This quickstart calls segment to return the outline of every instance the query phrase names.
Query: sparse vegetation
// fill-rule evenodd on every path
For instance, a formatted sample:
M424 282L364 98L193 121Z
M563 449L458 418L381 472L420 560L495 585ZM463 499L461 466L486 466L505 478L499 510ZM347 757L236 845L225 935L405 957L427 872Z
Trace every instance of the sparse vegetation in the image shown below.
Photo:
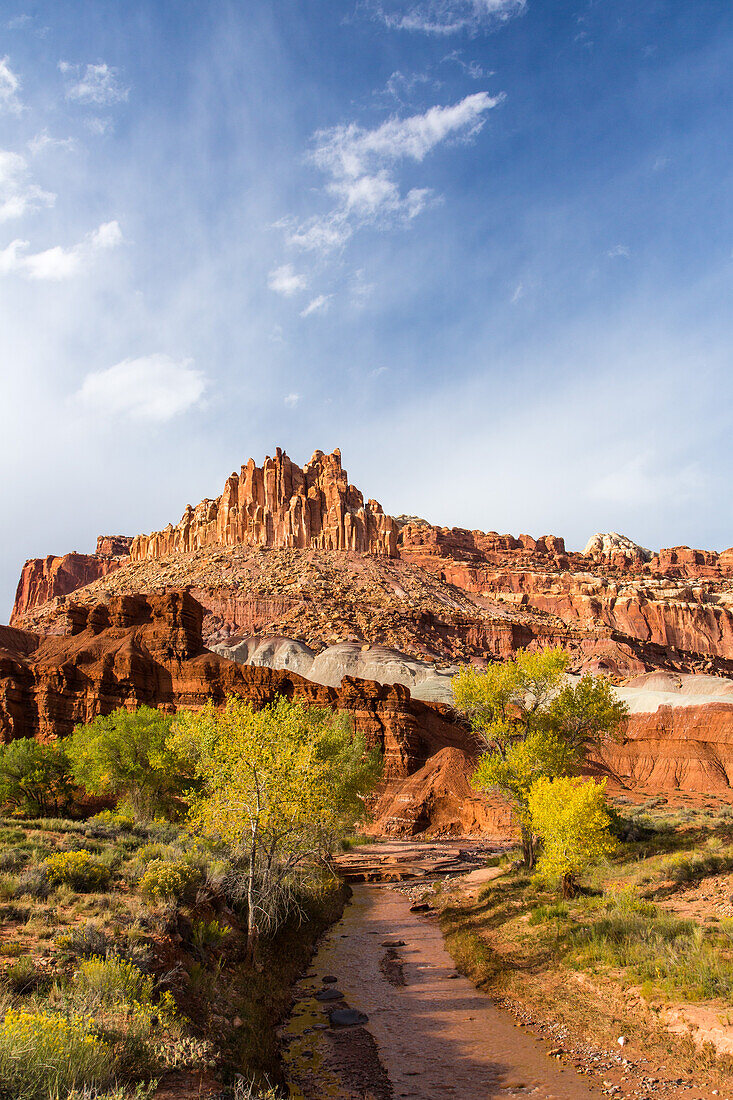
M283 702L259 719L247 708L246 723L278 744L268 781L268 810L260 821L253 891L249 879L250 863L235 832L234 779L244 766L245 735L227 747L199 735L213 728L181 714L175 719L152 711L121 712L78 729L67 743L69 766L64 783L117 799L118 805L79 822L50 815L64 806L41 799L5 801L15 816L0 821L0 1022L0 1099L5 1100L145 1100L170 1070L214 1073L239 1096L269 1096L266 1080L278 1061L274 1026L287 1007L290 987L322 930L340 914L345 892L323 858L360 817L358 796L379 766L341 720ZM279 892L277 919L259 924L256 966L251 953L252 897L265 898L288 859L288 890ZM277 815L300 805L301 818L276 827ZM216 784L226 778L229 802L216 800ZM226 765L220 773L200 765L204 746L209 764ZM244 1067L248 1073L237 1083L230 1074ZM214 709L205 712L205 722L216 724ZM43 817L22 816L30 806Z
M713 918L707 905L699 913L680 904L690 890L733 870L731 823L716 812L697 811L694 826L672 826L678 812L664 804L636 806L618 800L615 831L628 837L593 873L587 889L561 901L548 892L540 876L528 877L510 863L504 875L485 887L474 902L449 893L441 899L443 927L456 964L485 991L540 1012L570 1028L612 1043L620 1032L636 1035L650 1049L656 1048L692 1073L704 1071L733 1075L733 1068L717 1060L706 1050L671 1036L660 1022L665 1005L704 1001L726 1019L733 1001L733 920Z

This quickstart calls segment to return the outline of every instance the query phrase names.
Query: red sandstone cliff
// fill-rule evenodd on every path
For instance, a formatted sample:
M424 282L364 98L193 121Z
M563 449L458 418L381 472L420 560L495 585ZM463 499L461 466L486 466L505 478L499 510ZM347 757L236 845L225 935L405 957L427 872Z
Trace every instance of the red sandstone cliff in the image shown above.
M219 704L234 692L259 707L281 696L301 699L310 705L332 707L350 716L369 744L380 746L385 756L384 784L374 806L376 815L387 813L391 832L411 832L434 828L469 831L495 830L506 821L506 806L479 796L463 799L466 777L472 771L477 747L469 732L452 718L448 708L411 699L408 688L345 677L338 689L321 686L292 673L234 663L204 649L201 633L204 610L187 592L169 592L163 595L124 597L90 608L72 604L68 606L69 634L42 638L9 628L0 628L0 735L4 741L23 736L45 738L69 735L75 725L123 706L130 708L144 704L172 711L183 707L196 709L210 699ZM411 804L401 816L395 814L395 786L400 788L415 772L420 774ZM450 749L452 766L446 770L443 756ZM431 759L440 757L431 783Z
M365 505L362 493L348 482L348 475L341 465L341 455L338 449L328 456L318 450L301 470L279 447L274 459L268 456L260 469L251 458L240 474L233 473L227 480L223 493L214 500L204 500L194 508L189 505L179 523L149 535L139 535L132 541L131 560L161 557L176 551L186 552L210 546L226 547L239 545L305 549L309 548L359 551L392 557L396 554L397 528L392 518L384 514L378 502L370 499Z
M27 560L22 569L10 622L12 623L25 613L59 596L65 596L117 569L128 560L131 538L124 536L98 536L95 554L79 554L75 552L63 555Z
M206 609L205 638L211 642L264 633L294 637L318 649L347 638L393 646L415 656L452 661L492 659L510 656L520 647L553 643L567 646L581 665L624 676L657 667L730 674L733 669L733 549L719 553L676 547L653 554L616 533L594 536L583 554L568 552L561 538L549 534L538 538L433 526L422 521L395 521L348 482L338 450L327 456L318 450L301 470L280 449L259 468L252 459L228 479L222 496L187 508L179 524L132 540L130 564L119 569L126 546L112 539L99 539L97 555L74 555L25 563L11 622L32 630L62 632L65 609L52 601L74 592L87 605L121 594L189 586Z

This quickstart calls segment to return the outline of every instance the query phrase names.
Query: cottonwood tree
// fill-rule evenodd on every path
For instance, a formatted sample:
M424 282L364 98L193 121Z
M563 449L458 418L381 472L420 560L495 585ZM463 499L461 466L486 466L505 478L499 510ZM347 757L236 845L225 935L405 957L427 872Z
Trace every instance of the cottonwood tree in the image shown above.
M512 803L520 826L525 866L531 869L535 862L535 837L529 809L529 795L535 781L573 774L578 771L589 748L617 735L627 715L626 706L614 698L610 683L606 678L587 674L574 684L565 679L570 656L560 648L546 648L535 652L519 651L514 660L491 664L483 671L465 666L452 681L455 706L467 717L474 732L485 749L471 782L481 790L498 790Z
M562 777L553 779L542 778L536 781L529 792L528 805L532 828L543 839L543 849L537 867L538 875L550 883L561 883L564 898L573 898L578 890L577 876L613 852L615 843L609 831L610 820L605 801L605 779L598 783L591 779L585 781L577 777Z
M69 762L63 743L56 741L42 743L32 738L20 738L0 747L0 805L10 805L28 815L48 816L57 813L72 801L74 788L69 770Z
M174 717L144 705L133 711L119 709L107 716L99 716L90 723L78 726L64 744L75 781L92 793L111 796L124 802L138 818L148 819L157 815L174 816L180 808L178 802L184 786L180 761L167 746Z
M230 697L221 710L210 704L197 713L183 712L177 718L168 744L172 752L187 760L200 788L189 795L191 827L207 836L225 843L245 873L248 951L253 954L260 934L273 931L289 912L318 861L332 848L335 838L350 829L363 813L363 799L380 775L381 761L378 751L367 752L363 737L352 730L350 720L327 709L311 708L282 698L258 711L238 697Z

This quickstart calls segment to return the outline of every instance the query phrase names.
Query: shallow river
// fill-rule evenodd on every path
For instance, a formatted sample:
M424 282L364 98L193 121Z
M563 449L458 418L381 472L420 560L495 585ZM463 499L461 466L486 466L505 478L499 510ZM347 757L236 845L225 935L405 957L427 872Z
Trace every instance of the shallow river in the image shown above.
M547 1046L516 1026L510 1017L455 970L435 918L410 912L410 901L402 894L385 886L357 885L341 921L330 930L314 959L309 976L297 983L295 1008L282 1033L286 1071L291 1096L300 1100L384 1100L399 1098L485 1100L489 1097L533 1096L539 1100L584 1100L594 1094L588 1083L547 1056ZM346 1006L368 1016L365 1025L341 1028L329 1026L329 1010ZM328 988L342 992L345 999L322 1003L314 995ZM336 983L321 983L324 975L338 979Z

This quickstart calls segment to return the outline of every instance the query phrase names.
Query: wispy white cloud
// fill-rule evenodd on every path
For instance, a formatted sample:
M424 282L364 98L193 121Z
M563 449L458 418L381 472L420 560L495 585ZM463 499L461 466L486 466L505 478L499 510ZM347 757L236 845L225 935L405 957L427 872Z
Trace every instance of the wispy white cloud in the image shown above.
M4 250L0 250L0 275L22 274L27 279L45 281L63 281L79 274L90 265L97 253L117 247L124 240L119 226L116 220L99 226L97 230L87 235L82 242L68 249L57 246L35 253L29 253L30 242L18 239L12 241Z
M0 112L19 114L23 109L19 96L20 80L10 67L9 62L9 56L0 58Z
M466 61L459 50L454 50L442 59L443 63L450 62L454 63L469 77L474 80L487 78L494 75L492 70L487 70L478 62L474 60Z
M18 153L0 149L0 223L20 217L27 213L46 207L53 206L56 196L52 193L44 190L29 180L28 165L26 159Z
M60 61L58 67L66 82L66 99L86 105L97 106L109 105L127 100L130 90L120 82L118 70L109 66L103 62L83 66Z
M300 316L304 318L316 313L321 313L325 312L329 309L332 295L324 295L322 294L312 299L305 308L301 311Z
M375 290L375 285L367 280L363 269L359 269L355 272L351 281L350 290L350 298L352 305L358 309L363 308Z
M420 162L441 143L456 137L468 140L477 134L485 123L486 113L502 101L503 95L491 96L485 92L477 92L450 106L435 106L406 118L391 118L372 130L353 123L316 132L311 159L327 178L325 190L335 203L328 212L300 221L285 219L278 224L285 229L288 243L305 250L327 253L342 248L357 229L367 225L384 228L397 224L407 224L423 211L434 196L428 188L412 188L404 194L395 175L396 164L404 160Z
M609 258L628 258L630 255L630 251L629 247L623 244L617 244L608 250L606 254Z
M299 393L291 392L285 396L284 403L287 407L291 408L295 408L301 400L301 396Z
M396 102L402 104L408 103L416 89L424 88L429 85L433 88L438 88L441 84L426 72L410 72L406 73L400 70L396 70L390 75L383 88L373 92L375 99L390 103Z
M64 149L68 151L73 151L76 147L76 143L73 138L58 139L51 137L47 129L44 129L28 142L28 149L34 155L41 154L51 149Z
M114 126L113 120L108 116L92 116L85 119L85 126L93 135L101 136L113 130Z
M296 272L292 264L285 264L270 272L268 279L268 285L271 290L286 297L290 297L307 287L307 278L302 274Z
M165 422L195 406L202 400L207 384L204 375L193 367L190 358L178 361L165 354L154 354L144 357L125 360L107 369L88 373L75 397L75 401L91 412L115 418L123 417L140 421Z
M26 13L22 13L8 20L5 24L5 29L10 30L21 30L31 25L33 21L33 17Z
M48 34L50 27L38 23L36 17L27 13L20 13L7 21L4 25L4 29L11 31L31 31L36 37L43 38Z
M525 288L524 284L520 281L516 285L511 297L511 303L515 304L524 296L525 292Z
M504 23L523 12L527 5L526 0L419 0L415 3L405 4L404 0L372 0L365 5L375 18L379 19L392 29L411 31L443 36L464 32L475 34L483 30L489 30Z

